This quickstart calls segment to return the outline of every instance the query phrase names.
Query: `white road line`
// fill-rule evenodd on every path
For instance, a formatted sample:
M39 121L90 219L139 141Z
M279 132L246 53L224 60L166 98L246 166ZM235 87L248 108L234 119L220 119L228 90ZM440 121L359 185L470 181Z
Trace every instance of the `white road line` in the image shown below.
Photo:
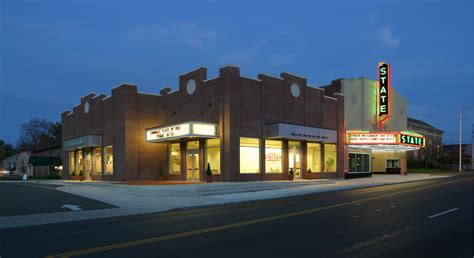
M460 208L454 208L446 211L444 211L440 213L429 216L428 218L431 219L445 214L459 209Z

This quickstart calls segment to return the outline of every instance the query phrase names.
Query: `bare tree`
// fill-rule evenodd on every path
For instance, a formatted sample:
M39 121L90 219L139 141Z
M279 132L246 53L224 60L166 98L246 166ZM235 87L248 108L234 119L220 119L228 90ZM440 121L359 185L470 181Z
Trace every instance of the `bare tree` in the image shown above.
M52 123L44 119L36 118L32 118L27 122L23 123L21 126L21 131L17 146L18 149L35 149L39 148L43 144L45 144L49 137L49 129Z

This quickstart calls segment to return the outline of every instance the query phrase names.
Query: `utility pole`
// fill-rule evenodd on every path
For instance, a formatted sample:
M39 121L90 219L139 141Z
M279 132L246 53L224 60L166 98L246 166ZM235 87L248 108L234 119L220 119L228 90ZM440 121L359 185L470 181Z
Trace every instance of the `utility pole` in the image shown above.
M473 105L471 105L460 111L460 126L459 143L459 172L462 172L462 113L470 108Z

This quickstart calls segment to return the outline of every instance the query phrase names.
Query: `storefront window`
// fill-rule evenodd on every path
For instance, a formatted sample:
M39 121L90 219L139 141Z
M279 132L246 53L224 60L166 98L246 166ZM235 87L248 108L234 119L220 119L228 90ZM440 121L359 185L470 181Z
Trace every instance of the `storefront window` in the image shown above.
M321 172L321 144L319 143L308 143L307 146L307 166L309 170L310 168L312 172Z
M389 159L391 160L386 160L387 165L385 166L388 168L400 168L400 161L397 159Z
M83 163L82 150L80 150L76 152L76 167L75 165L76 169L76 175L79 175L81 171L82 173L83 171Z
M207 161L206 166L206 170L207 168L207 164L210 164L212 174L220 174L220 139L208 139L206 142L206 159Z
M282 142L280 141L270 140L266 140L265 143L265 169L266 173L281 173L283 172L282 165Z
M178 143L172 143L174 144L170 144L170 174L180 174L181 168L181 161L180 148L180 144Z
M102 163L101 148L96 148L93 150L94 162L94 174L97 175L101 175L102 173Z
M240 137L240 173L260 173L259 164L259 138L250 138Z
M108 175L112 175L113 173L113 146L108 146L104 148L105 164L105 174Z
M71 173L75 172L75 152L71 151L73 152L69 152L69 174L73 174Z
M337 166L336 168L337 160L337 149L336 144L325 144L324 147L324 156L325 168L325 172L336 172Z

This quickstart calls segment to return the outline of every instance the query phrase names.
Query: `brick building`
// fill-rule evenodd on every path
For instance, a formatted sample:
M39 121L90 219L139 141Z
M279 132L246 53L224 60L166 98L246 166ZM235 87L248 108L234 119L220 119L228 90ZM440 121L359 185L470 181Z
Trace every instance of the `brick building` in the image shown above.
M214 181L278 180L287 178L288 171L293 170L296 178L303 178L303 173L311 168L311 178L330 178L343 177L346 169L344 159L344 98L342 94L326 95L323 89L307 86L307 79L286 73L277 78L261 74L255 79L240 76L239 68L227 66L220 69L218 78L207 79L207 68L201 68L179 76L179 89L173 93L169 88L162 89L159 95L139 93L135 85L124 84L112 89L112 96L89 94L81 98L80 103L70 111L62 112L62 125L64 177L82 172L87 179L98 180L152 180L156 178L159 170L163 170L168 180L203 181L206 168L210 164Z
M413 160L435 160L443 156L442 154L443 150L442 136L444 132L423 121L414 118L408 117L407 122L407 129L416 132L423 135L426 139L426 144L425 148L413 151L408 154L408 159Z

